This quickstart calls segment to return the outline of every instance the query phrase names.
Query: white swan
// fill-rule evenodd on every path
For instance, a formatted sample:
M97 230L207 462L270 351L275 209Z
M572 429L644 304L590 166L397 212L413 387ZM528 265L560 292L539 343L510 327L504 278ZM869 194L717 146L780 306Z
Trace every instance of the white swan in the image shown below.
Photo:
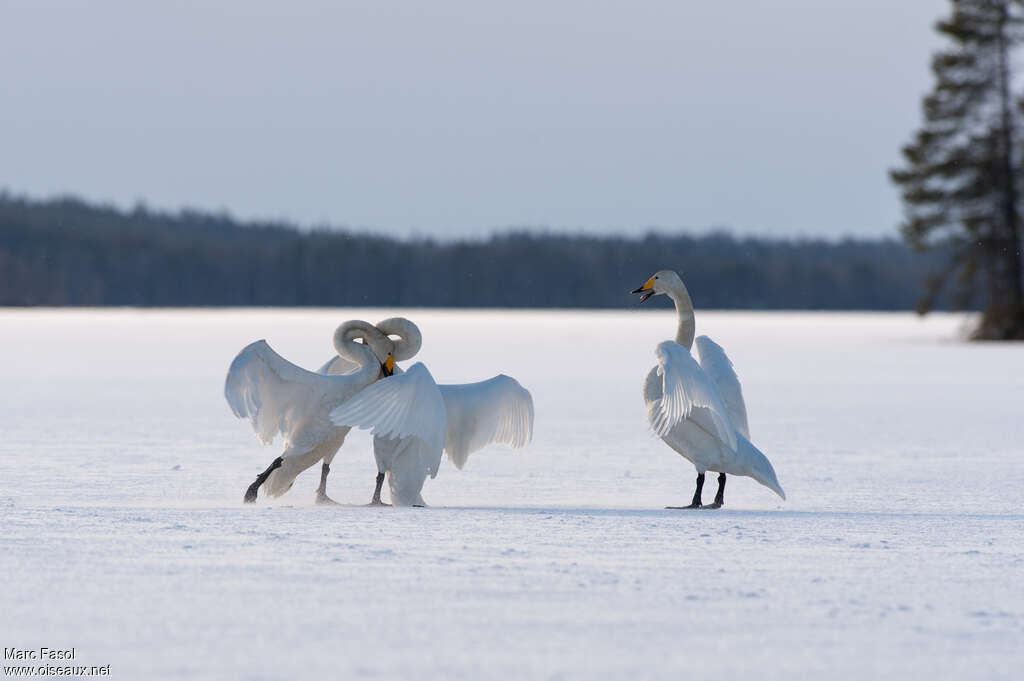
M397 381L389 381L387 387L363 396L365 389L380 378L390 376L394 367L393 347L407 355L409 348L398 348L368 322L353 320L339 326L333 338L336 351L358 368L344 376L327 376L307 371L282 358L263 340L252 343L241 351L232 362L225 381L225 396L235 416L249 419L259 439L269 444L279 432L285 440L285 449L246 491L244 501L254 502L261 484L266 493L276 497L288 491L299 473L322 460L323 466L316 499L320 503L333 503L326 494L326 481L330 464L352 426L375 426L381 434L402 433L404 437L418 437L429 443L436 428L434 423L417 420L418 413L388 410L385 399L420 402L433 393L440 399L436 386L425 367L418 365ZM331 421L330 412L344 403L353 407L351 419L339 423Z
M444 406L445 435L444 450L452 464L460 470L464 467L470 454L493 444L501 444L520 449L532 439L534 412L531 394L512 377L502 374L477 383L438 385ZM374 452L378 470L371 504L382 504L380 493L386 473L393 502L425 506L418 490L415 497L410 496L414 475L403 469L409 466L402 459L408 443L379 435L374 437ZM423 337L417 326L410 320L398 317L378 322L377 327L394 344L375 347L376 352L392 352L396 359L407 359L411 348L419 349ZM323 364L319 371L324 374L345 374L355 370L355 366L340 355ZM400 375L401 369L396 366L393 371ZM390 339L394 336L400 339L396 342ZM430 477L437 475L435 467Z
M390 443L386 469L393 503L402 506L414 505L423 506L421 491L427 477L436 478L445 441L446 417L444 403L439 390L423 363L416 363L407 372L382 379L330 411L330 419L338 426L355 426L372 430L375 442L382 441Z
M668 295L674 302L678 319L676 340L659 343L656 350L658 365L648 373L643 388L648 419L655 432L673 449L694 464L697 470L696 490L690 506L669 508L702 508L701 496L706 471L719 472L718 488L714 502L703 508L719 508L723 505L726 474L749 476L786 499L771 463L750 441L746 410L739 381L732 364L721 347L704 335L696 339L700 364L690 354L695 332L694 310L688 291L677 273L671 270L661 270L631 293L643 293L640 303L655 295Z

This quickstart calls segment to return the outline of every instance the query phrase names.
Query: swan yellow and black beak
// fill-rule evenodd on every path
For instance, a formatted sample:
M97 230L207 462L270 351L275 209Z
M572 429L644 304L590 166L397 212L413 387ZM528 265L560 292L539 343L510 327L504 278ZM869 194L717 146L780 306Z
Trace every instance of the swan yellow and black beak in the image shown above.
M389 377L393 375L394 371L394 360L393 356L389 353L384 361L381 366L382 367L382 371L385 377Z
M640 293L644 293L640 300L641 304L655 294L653 287L654 277L652 277L640 287L630 292L633 294Z

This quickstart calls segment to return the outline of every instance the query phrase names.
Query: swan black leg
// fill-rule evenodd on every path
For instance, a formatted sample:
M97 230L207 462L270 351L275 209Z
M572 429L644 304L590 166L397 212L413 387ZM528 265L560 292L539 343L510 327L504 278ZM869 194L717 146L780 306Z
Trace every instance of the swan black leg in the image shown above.
M376 478L375 489L372 499L369 505L372 506L385 506L390 505L382 503L381 496L382 487L385 477L385 473L379 472Z
M691 504L688 506L676 507L670 506L665 508L674 510L689 509L699 509L703 506L701 502L702 490L705 479L705 473L699 473L696 480L696 489Z
M244 503L252 503L256 502L258 489L266 480L272 472L283 464L283 457L277 457L264 472L258 475L255 481L248 488L244 496Z
M718 489L713 503L702 508L709 509L716 509L721 508L724 504L724 492L726 481L726 473L719 473L718 480Z
M328 475L330 471L330 466L325 460L322 465L322 468L320 484L317 490L317 494L316 503L323 505L339 505L335 501L329 498L326 493L326 483Z

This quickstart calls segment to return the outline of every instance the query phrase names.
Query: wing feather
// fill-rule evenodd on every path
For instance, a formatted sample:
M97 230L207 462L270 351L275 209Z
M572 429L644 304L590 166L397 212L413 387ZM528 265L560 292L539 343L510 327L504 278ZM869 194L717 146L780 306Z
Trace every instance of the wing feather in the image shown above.
M689 416L695 407L702 407L709 410L717 436L732 449L736 448L736 432L729 420L728 412L712 380L685 348L672 341L666 341L657 346L656 354L659 364L658 370L662 379L662 396L653 415L652 425L659 436L665 437L673 427Z
M234 414L240 418L248 418L258 438L264 443L270 443L279 432L291 445L298 431L315 415L322 400L335 389L335 377L322 376L296 366L279 355L262 339L243 348L233 360L225 380L225 397Z
M422 363L417 363L404 373L380 380L359 392L331 411L330 417L335 425L344 425L372 430L373 435L394 440L417 439L423 442L423 448L417 445L418 457L431 477L436 476L445 440L446 418L443 398L429 371Z
M445 440L445 449L451 462L459 469L463 468L470 454L493 444L503 444L515 448L523 447L532 440L534 409L531 394L514 379L505 375L499 375L488 380L474 383L438 386L442 395L447 416L447 428Z
M750 440L750 435L746 410L741 385L732 363L723 348L706 336L698 336L695 341L701 366L707 375L711 378L718 390L733 426L746 438Z

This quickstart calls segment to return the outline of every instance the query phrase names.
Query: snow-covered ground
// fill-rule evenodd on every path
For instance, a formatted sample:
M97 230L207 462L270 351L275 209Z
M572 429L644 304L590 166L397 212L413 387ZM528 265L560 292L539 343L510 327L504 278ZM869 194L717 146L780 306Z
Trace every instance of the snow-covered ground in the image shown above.
M364 310L0 311L0 577L0 642L5 648L76 647L76 664L110 665L113 679L415 678L420 679L862 679L867 678L1020 679L1024 663L1024 345L958 343L961 318L936 315L922 321L909 315L723 313L697 312L697 327L727 348L744 385L753 439L773 461L788 502L746 478L731 478L721 511L667 511L693 494L694 468L648 433L639 389L657 342L673 336L673 313ZM374 321L397 313L411 317L425 333L421 358L441 382L470 381L508 372L533 392L537 412L534 443L524 451L481 451L461 473L446 462L424 489L427 509L313 506L318 469L307 471L285 497L246 508L240 501L247 485L279 452L256 442L248 423L234 419L222 397L222 378L235 352L262 337L287 358L314 369L331 355L330 335L338 322L355 316ZM352 435L333 465L330 494L339 501L368 501L375 473L368 435Z

